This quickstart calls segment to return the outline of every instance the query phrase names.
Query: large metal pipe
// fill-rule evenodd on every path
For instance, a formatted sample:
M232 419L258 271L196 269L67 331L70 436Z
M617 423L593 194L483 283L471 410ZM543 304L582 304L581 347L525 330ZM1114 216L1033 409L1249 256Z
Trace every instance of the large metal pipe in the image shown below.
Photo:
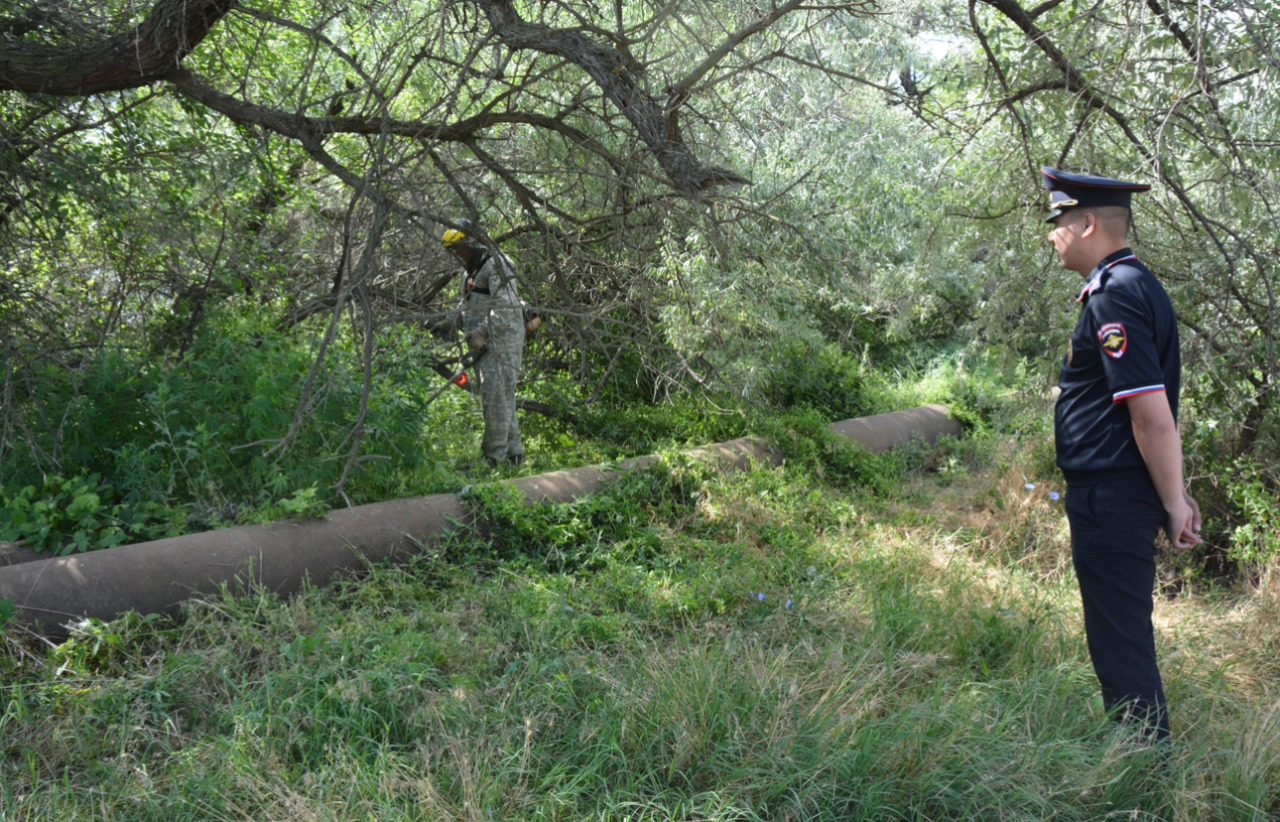
M381 561L408 557L450 530L475 526L458 495L442 494L371 504L332 511L323 519L229 528L113 548L109 550L29 561L0 568L0 600L11 600L18 608L17 620L51 637L66 636L68 623L87 617L108 620L131 610L141 613L172 613L189 597L214 593L224 586L238 593L262 588L284 595L295 593L306 581L319 586L338 574ZM961 428L940 405L832 423L831 428L875 451L884 451L920 436L931 442L943 435L959 435ZM593 466L520 478L513 482L529 503L572 501L597 489L612 473L656 461L653 455L627 460L612 468ZM752 437L687 450L692 458L710 460L726 471L746 470L752 463L777 465L783 455L770 444Z

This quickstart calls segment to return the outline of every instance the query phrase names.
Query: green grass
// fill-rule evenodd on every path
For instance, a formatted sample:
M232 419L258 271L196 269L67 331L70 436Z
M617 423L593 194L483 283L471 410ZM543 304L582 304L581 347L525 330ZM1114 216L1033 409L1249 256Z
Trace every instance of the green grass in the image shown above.
M1268 612L1263 594L1185 595L1159 605L1160 642L1177 737L1166 758L1139 745L1092 705L1096 686L1086 657L1059 509L1045 497L1036 454L987 444L947 444L872 463L847 455L796 452L786 467L724 478L675 457L572 505L528 508L494 487L473 494L472 503L496 522L490 540L459 537L405 567L374 566L357 578L283 600L223 597L189 603L178 622L137 617L87 628L62 647L42 650L10 637L0 693L0 820L228 820L1096 820L1101 819L1264 820L1280 814L1280 699L1274 661L1239 642L1239 623ZM890 473L870 489L857 478L871 468Z

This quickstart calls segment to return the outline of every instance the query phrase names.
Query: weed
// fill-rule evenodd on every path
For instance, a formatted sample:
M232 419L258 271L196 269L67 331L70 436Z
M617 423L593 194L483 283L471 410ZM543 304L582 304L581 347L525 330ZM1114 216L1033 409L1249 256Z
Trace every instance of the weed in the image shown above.
M708 468L689 463L677 467L661 463L647 467L623 472L594 492L567 503L530 506L515 487L501 484L470 488L465 498L479 520L485 523L485 543L454 547L474 559L484 557L501 560L523 558L559 571L598 570L619 548L634 561L648 565L663 550L658 533L648 526L657 517L678 517L688 512L697 492L699 476L705 477Z
M770 372L773 376L764 388L764 392L774 406L786 409L807 409L828 420L842 420L868 413L870 407L863 384L862 366L859 362L834 346L799 343L782 348L776 355L779 362Z
M127 503L117 502L115 488L95 474L71 478L50 475L39 485L28 485L10 494L0 486L0 523L0 539L19 542L38 551L60 554L108 548L128 541L154 539L175 534L178 530L174 518L179 512L153 502Z

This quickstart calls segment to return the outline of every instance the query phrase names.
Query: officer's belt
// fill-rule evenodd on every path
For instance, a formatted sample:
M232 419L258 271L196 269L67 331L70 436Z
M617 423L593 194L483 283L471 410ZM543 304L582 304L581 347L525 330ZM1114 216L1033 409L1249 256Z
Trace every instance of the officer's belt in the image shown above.
M1084 471L1075 469L1060 469L1068 486L1082 486L1093 485L1105 482L1118 481L1128 483L1143 477L1149 477L1149 470L1145 465L1128 466L1099 470Z

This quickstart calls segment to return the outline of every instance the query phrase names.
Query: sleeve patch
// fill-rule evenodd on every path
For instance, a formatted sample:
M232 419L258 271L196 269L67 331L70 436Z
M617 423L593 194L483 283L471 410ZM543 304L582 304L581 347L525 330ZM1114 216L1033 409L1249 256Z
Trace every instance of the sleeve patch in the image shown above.
M1098 332L1098 336L1102 349L1108 356L1117 359L1123 356L1127 345L1127 337L1123 323L1118 322L1111 322L1102 325Z

